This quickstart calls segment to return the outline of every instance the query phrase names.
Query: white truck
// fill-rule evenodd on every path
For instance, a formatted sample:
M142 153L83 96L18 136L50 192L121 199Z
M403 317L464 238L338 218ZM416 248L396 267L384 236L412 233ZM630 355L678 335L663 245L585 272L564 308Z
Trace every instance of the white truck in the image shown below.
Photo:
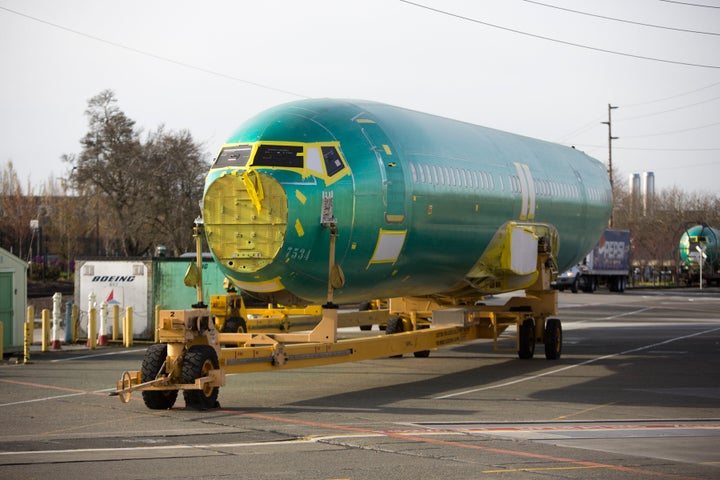
M562 291L568 288L574 293L580 291L592 293L601 285L607 285L610 291L620 293L624 292L628 280L630 265L630 232L626 230L620 230L606 229L598 243L582 262L557 277L552 287Z

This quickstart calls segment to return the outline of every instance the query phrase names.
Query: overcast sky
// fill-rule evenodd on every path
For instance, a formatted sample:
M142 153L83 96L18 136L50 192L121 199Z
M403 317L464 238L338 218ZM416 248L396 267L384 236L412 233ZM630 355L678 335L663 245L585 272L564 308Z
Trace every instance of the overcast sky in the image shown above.
M608 153L608 103L620 107L613 111L613 162L624 184L632 172L654 171L657 190L675 186L687 191L717 192L720 179L720 0L545 0L540 2L517 0L419 0L414 4L397 0L334 1L330 0L197 1L167 0L0 0L0 168L12 161L22 181L38 186L51 177L64 177L69 168L59 157L80 152L80 140L87 131L86 101L105 89L114 90L121 110L147 132L163 124L170 130L188 129L206 148L210 159L233 130L247 118L270 106L306 97L358 98L379 101L576 147L607 163Z

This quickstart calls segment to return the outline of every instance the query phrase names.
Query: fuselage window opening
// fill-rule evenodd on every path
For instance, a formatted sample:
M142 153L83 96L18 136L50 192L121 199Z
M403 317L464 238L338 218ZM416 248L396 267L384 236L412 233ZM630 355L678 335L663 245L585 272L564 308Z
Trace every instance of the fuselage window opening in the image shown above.
M515 175L511 175L510 178L511 187L511 191L514 193L520 193L521 189L519 177Z
M418 182L418 176L415 165L413 162L409 162L410 167L413 180L413 181L416 185Z
M212 168L235 167L242 167L246 166L252 151L252 145L236 145L238 146L227 147L223 148L215 162Z
M257 149L252 161L252 166L286 167L284 168L303 168L304 161L303 150L303 146L289 145L282 145L262 144Z
M331 177L343 169L344 165L340 155L337 150L334 146L322 146L321 149L327 175Z

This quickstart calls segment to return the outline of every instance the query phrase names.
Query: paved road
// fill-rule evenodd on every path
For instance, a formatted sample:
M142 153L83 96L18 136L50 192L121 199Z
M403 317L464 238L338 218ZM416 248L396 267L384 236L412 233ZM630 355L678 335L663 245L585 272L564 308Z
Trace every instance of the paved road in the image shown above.
M199 412L183 408L182 395L172 411L147 410L138 393L128 405L106 395L122 371L139 368L143 353L142 345L128 350L115 347L34 354L32 365L2 364L0 370L0 478L184 479L189 478L358 479L478 478L501 479L720 479L720 296L713 293L637 291L621 295L564 293L560 295L565 347L560 361L545 360L541 350L534 360L517 360L513 354L493 353L491 341L477 341L440 350L425 358L383 359L311 369L231 376L220 394L221 409Z

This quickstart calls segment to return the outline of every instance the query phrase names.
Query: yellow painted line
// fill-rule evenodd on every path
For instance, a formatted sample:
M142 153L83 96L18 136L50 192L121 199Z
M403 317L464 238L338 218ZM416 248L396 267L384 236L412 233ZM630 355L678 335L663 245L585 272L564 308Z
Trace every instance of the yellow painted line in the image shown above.
M481 473L506 473L529 472L554 471L567 470L599 469L608 469L613 467L610 465L592 465L590 466L579 466L557 467L546 467L530 468L528 467L516 469L507 469L485 470L481 470Z
M611 402L609 403L592 407L576 412L566 415L558 416L553 420L560 420L569 418L575 416L584 414L591 411L608 407L613 405L618 402Z

